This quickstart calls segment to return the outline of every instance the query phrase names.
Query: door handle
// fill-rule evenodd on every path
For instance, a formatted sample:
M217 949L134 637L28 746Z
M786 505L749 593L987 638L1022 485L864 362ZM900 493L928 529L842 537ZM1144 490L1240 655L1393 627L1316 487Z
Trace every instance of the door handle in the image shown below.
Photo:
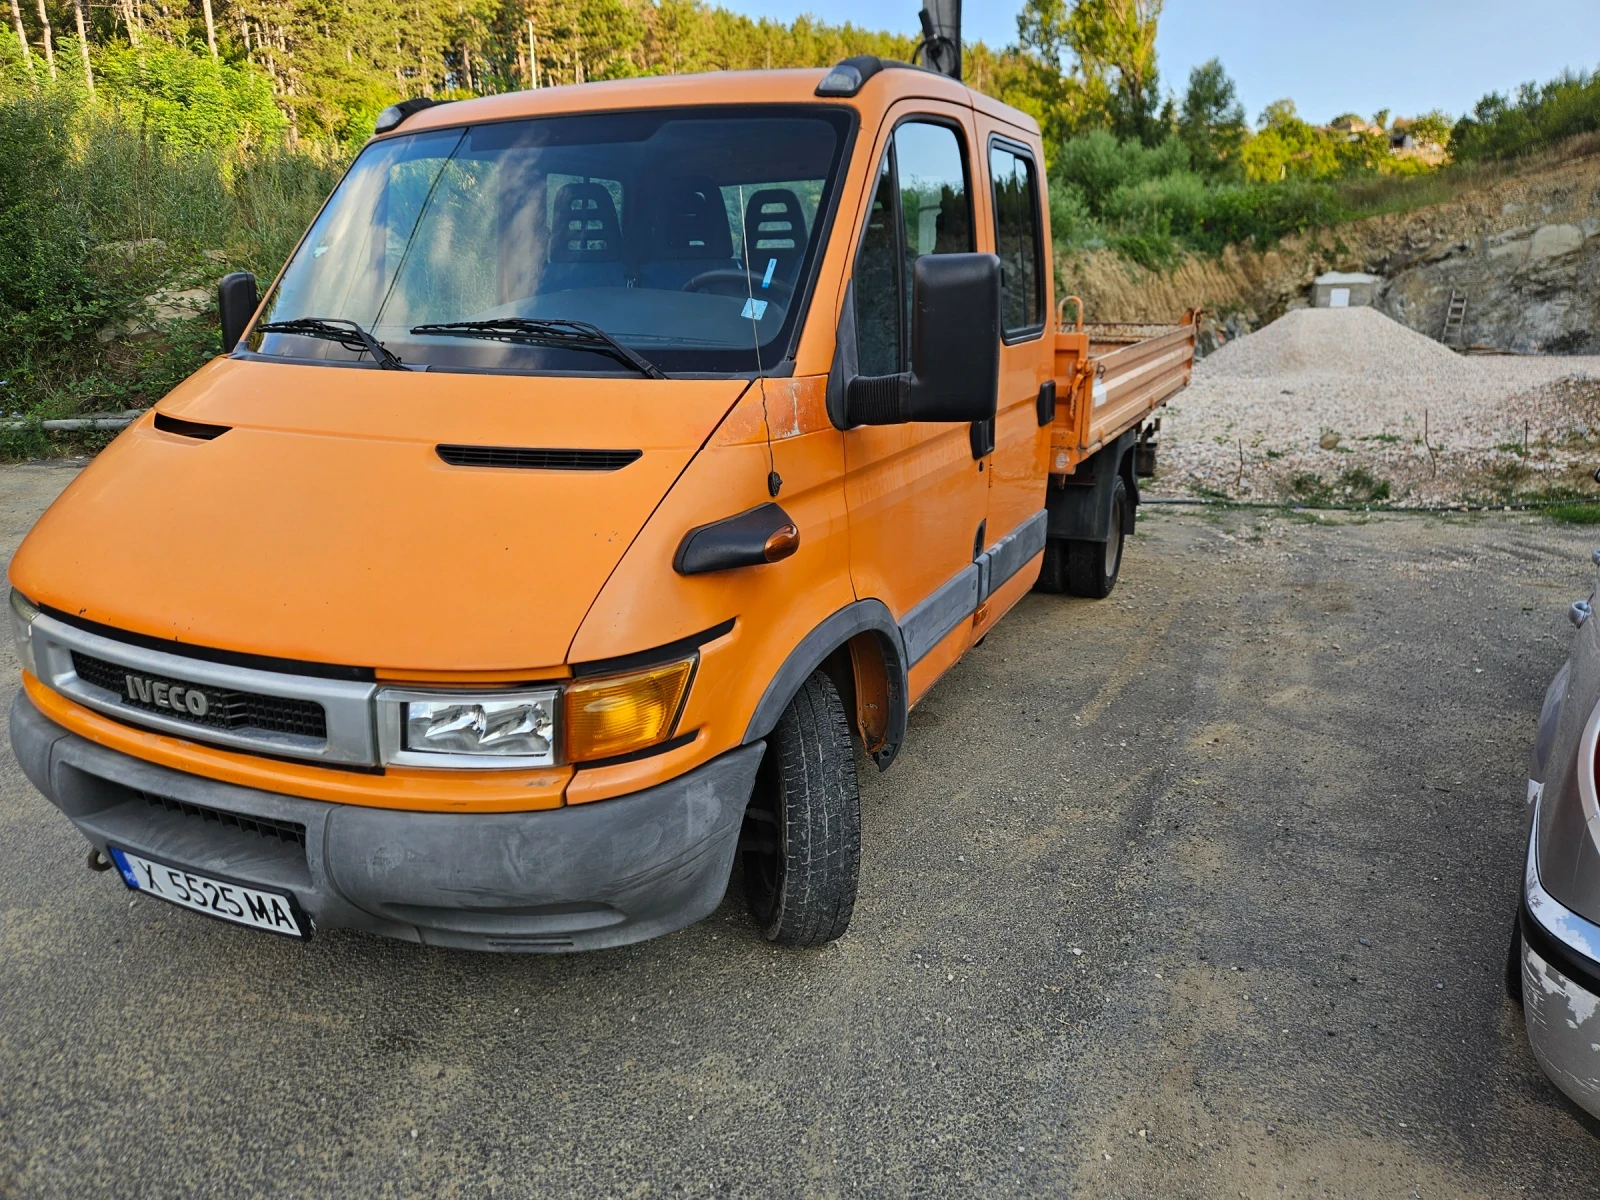
M1036 400L1038 425L1042 427L1054 421L1056 410L1056 383L1054 379L1041 383Z
M975 460L981 460L995 449L995 418L992 417L982 421L971 422L969 433L972 456Z

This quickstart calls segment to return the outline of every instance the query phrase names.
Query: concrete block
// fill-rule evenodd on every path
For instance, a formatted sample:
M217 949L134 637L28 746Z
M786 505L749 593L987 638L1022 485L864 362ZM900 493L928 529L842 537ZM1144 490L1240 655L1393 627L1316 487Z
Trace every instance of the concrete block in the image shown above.
M1574 224L1544 225L1533 234L1529 254L1530 261L1538 261L1563 256L1581 248L1585 239L1583 230Z

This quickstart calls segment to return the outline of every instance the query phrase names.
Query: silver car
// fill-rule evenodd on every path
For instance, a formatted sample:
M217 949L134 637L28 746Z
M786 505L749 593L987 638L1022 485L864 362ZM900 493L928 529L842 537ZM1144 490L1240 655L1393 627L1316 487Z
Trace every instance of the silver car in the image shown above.
M1600 740L1600 621L1591 620L1595 595L1572 604L1569 616L1579 630L1569 659L1550 684L1542 706L1528 784L1530 824L1521 902L1507 966L1507 983L1514 999L1521 999L1531 1050L1548 1076L1577 1106L1600 1118L1600 804L1597 800L1597 744Z

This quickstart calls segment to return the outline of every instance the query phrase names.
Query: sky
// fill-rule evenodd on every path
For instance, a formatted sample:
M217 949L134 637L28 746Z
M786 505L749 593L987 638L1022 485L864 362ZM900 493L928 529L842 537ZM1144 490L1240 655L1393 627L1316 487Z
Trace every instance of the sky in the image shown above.
M1455 117L1468 111L1487 91L1511 92L1520 82L1549 79L1565 69L1600 69L1600 0L1339 0L1166 0L1157 37L1162 86L1181 93L1191 67L1218 56L1235 82L1251 121L1274 99L1293 98L1302 116L1322 123L1348 111L1368 116L1385 107L1397 115L1413 115L1439 107ZM916 34L921 0L718 0L725 8L788 21L805 11L829 21ZM1020 0L964 0L964 38L1000 46L1014 41Z

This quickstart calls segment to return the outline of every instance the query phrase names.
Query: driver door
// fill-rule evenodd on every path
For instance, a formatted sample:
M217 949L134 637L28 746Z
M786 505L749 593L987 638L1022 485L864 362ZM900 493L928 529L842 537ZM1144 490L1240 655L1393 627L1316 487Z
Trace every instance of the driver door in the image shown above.
M983 461L974 459L969 424L914 422L900 425L859 427L845 432L845 499L849 513L852 574L857 596L882 598L902 627L910 664L910 697L913 702L969 647L978 586L973 562L983 543L988 490ZM922 254L961 253L975 250L971 112L919 100L915 110L900 109L880 139L865 224L859 237L849 302L854 303L860 372L865 375L887 375L909 369L913 264Z

